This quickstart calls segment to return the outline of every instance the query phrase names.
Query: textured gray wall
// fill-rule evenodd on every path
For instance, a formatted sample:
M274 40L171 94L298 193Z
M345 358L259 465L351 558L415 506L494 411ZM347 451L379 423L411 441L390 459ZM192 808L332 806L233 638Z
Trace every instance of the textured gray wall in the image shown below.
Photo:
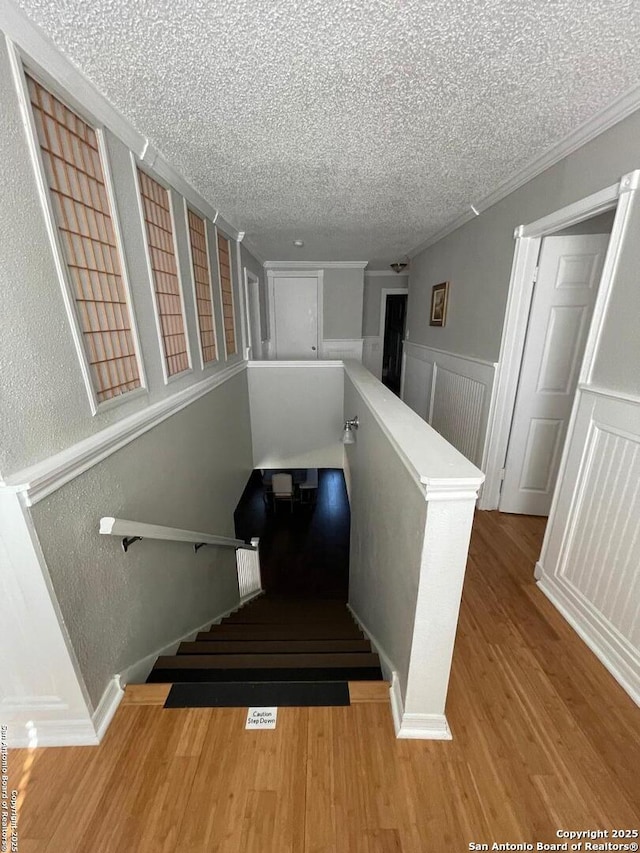
M403 696L406 690L427 510L425 498L349 378L345 375L344 412L357 412L361 421L355 442L346 448L350 475L351 536L349 601L357 615L379 643L398 673Z
M249 390L253 443L253 468L343 467L343 446L341 442L343 422L343 366L318 366L319 362L312 362L307 366L289 367L271 361L269 367L249 366Z
M252 468L247 381L244 371L97 465L33 507L32 514L57 597L87 687L95 707L112 676L237 604L238 594L234 550L208 547L194 555L191 544L150 541L137 542L125 556L116 537L98 535L99 519L104 515L234 537L233 512Z
M326 268L324 272L324 299L323 334L325 339L347 339L360 338L362 334L363 288L363 269L334 269Z
M498 358L514 248L513 231L516 226L533 221L618 181L621 175L640 167L638 140L640 136L640 112L636 112L576 151L413 259L411 265L407 324L411 341L458 354L494 361ZM447 324L444 328L430 327L428 321L432 285L447 280L451 281Z

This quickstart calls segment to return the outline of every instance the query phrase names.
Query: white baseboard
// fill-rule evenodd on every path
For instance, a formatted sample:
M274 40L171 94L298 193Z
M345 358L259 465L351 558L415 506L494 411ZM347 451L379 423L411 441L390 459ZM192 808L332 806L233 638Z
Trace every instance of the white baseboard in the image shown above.
M114 676L109 682L97 707L92 715L92 719L98 742L100 742L113 718L124 695L118 676Z
M123 688L130 683L144 683L158 657L174 654L180 643L195 640L197 633L205 630L212 624L217 624L223 619L263 593L262 589L244 598L233 607L210 617L204 623L172 641L164 646L132 664L119 673L116 677Z
M378 655L380 659L382 673L386 681L391 682L396 668L385 652L380 644L358 615L353 609L350 604L347 604L347 608L360 628L370 641L375 651Z
M445 740L452 740L452 734L445 716L438 714L418 714L405 712L401 693L398 675L394 671L391 683L390 694L393 720L397 739Z
M99 741L91 718L74 720L47 720L33 723L32 727L28 729L22 726L18 734L9 723L7 743L9 748L63 747L72 746L93 746L98 745Z
M544 572L544 567L537 564L536 569L541 575L537 584L539 588L564 617L571 626L635 703L640 706L640 662L636 651L627 646L623 649L613 636L612 629L607 629L598 613L585 602L582 606L570 590L565 590L561 580Z

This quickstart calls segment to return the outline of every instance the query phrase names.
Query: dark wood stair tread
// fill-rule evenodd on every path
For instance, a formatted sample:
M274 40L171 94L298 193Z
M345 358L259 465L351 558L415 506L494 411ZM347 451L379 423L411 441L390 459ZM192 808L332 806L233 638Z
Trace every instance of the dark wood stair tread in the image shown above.
M382 681L383 677L379 667L365 667L305 668L288 669L284 668L230 669L153 669L147 679L147 683L174 683L199 681L204 682L230 682L305 681L309 682L326 681Z
M357 653L257 654L202 655L182 655L160 656L153 669L251 669L260 668L281 669L300 668L379 667L379 655L369 652L359 652Z
M369 641L365 639L333 639L253 640L243 640L239 639L214 641L200 640L193 642L184 642L180 644L177 654L254 654L295 653L370 652L371 648Z
M346 624L322 623L314 623L250 624L229 624L225 622L218 625L212 625L208 631L198 633L197 639L212 640L250 640L269 639L273 640L296 639L362 639L363 635L355 623Z

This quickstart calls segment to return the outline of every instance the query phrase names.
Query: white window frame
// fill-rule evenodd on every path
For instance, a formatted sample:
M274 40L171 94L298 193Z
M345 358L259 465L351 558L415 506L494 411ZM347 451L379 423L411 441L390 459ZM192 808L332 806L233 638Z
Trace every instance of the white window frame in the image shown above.
M241 349L242 341L238 342L238 326L236 314L235 284L234 267L232 256L231 244L236 242L231 237L214 223L216 238L216 254L218 285L219 290L223 336L225 355L225 362L232 358L238 358L242 359L242 353ZM229 357L227 350L224 310L224 299L222 289L219 252L218 235L222 235L227 240L228 244L230 276L233 318L234 326L234 336L236 352Z
M210 246L208 225L211 224L207 217L194 205L183 198L184 214L188 246L188 252L194 307L197 329L198 347L202 371L209 371L220 365L220 352L218 342L216 315L216 306L214 294L212 262ZM209 284L213 318L213 329L216 357L213 361L205 362L202 347L200 323L197 300L197 295L188 214L190 210L203 221L204 225L206 251L209 268Z
M193 373L193 363L191 345L188 329L187 316L177 240L176 220L171 186L161 178L154 173L136 156L134 152L130 151L130 155L138 203L138 207L149 280L152 296L156 329L161 358L161 362L164 384L167 385ZM183 319L186 347L189 367L179 373L168 375L167 360L156 291L146 223L146 219L139 178L138 169L144 172L152 180L159 184L168 193L176 267Z
M64 304L86 391L92 416L130 401L136 397L148 394L148 387L132 297L129 276L103 126L69 94L61 90L60 85L28 57L23 55L17 46L8 40L8 53L36 181ZM27 73L89 125L96 135L116 244L121 266L121 273L131 325L131 330L141 387L123 393L104 401L99 401L92 377L76 308L75 290L71 282L59 234L58 225L53 208L26 80Z

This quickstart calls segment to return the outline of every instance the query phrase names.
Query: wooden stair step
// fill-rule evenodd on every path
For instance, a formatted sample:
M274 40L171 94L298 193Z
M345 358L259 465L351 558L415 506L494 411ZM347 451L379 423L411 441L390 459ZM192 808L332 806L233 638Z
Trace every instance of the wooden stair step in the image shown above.
M256 624L228 624L224 622L218 625L213 625L208 631L198 632L197 640L252 640L321 639L362 639L363 635L355 623L337 625L332 623Z
M250 669L244 668L234 669L218 668L153 669L147 680L148 683L163 682L179 683L197 681L205 682L230 681L249 682L278 681L365 681L382 680L382 674L379 667L366 666L362 667L354 667L341 666L329 668L308 667L298 668L260 668Z
M125 688L124 695L121 702L122 705L164 705L172 685L171 683L161 683L131 684L127 684Z
M303 623L326 624L351 624L355 622L346 610L344 612L307 614L293 611L287 612L274 611L274 612L265 611L261 613L239 612L223 619L224 624L294 624Z
M335 639L323 640L319 639L277 640L238 640L200 641L181 643L177 651L177 655L190 654L253 654L335 652L371 652L371 647L369 641L365 639Z
M353 653L267 654L190 655L176 655L160 656L153 669L253 669L260 668L281 669L306 668L304 669L350 667L379 667L379 656L371 652Z

